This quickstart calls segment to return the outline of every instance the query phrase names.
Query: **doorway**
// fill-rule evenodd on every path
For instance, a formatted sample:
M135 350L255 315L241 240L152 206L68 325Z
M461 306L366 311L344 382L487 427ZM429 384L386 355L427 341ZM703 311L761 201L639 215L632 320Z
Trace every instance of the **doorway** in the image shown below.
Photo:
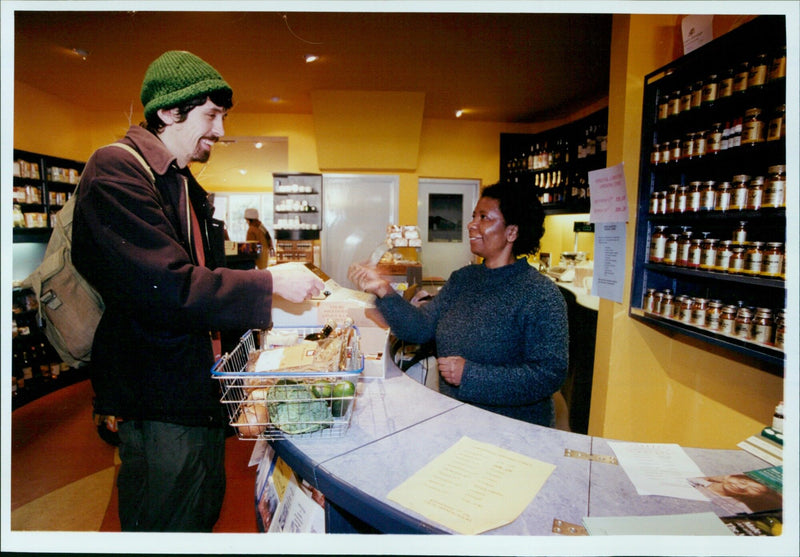
M444 179L420 179L418 186L418 215L417 219L422 239L422 251L423 273L425 277L438 277L446 280L452 272L474 261L474 257L471 252L466 227L479 196L480 180Z

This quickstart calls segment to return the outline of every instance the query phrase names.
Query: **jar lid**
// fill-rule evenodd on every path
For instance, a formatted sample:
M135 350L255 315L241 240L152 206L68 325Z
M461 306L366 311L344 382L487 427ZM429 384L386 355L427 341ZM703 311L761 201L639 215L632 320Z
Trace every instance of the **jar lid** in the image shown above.
M722 302L719 300L710 300L708 303L709 307L720 308L723 306Z
M767 245L768 246L775 248L780 248L784 245L783 244L782 242L768 242Z
M716 187L719 189L730 189L731 187L731 186L730 182L722 182Z
M756 308L756 315L759 316L771 316L773 311L769 308Z
M762 176L755 176L757 177L753 177L750 181L750 184L763 184L764 182L764 177Z
M740 174L742 175L735 175L733 178L734 182L746 182L750 180L750 176L745 174Z
M768 167L768 171L772 174L773 173L781 173L785 172L785 165L775 165Z
M702 184L702 182L700 181L694 181L690 182L690 184L691 187L700 187Z
M703 185L707 187L714 187L716 183L714 180L709 180L704 182L703 181Z
M746 110L745 115L749 117L752 116L756 116L760 114L761 114L762 110L759 108L755 107Z

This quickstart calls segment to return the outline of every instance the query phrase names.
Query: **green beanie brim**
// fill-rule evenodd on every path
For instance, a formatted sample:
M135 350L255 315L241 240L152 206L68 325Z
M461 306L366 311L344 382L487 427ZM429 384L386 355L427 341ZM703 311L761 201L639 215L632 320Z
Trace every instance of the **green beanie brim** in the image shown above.
M149 66L144 78L141 91L141 100L144 107L144 114L146 119L160 109L174 107L194 98L207 95L221 91L226 91L232 95L232 89L222 77L214 68L198 57L186 51L168 51L163 54Z

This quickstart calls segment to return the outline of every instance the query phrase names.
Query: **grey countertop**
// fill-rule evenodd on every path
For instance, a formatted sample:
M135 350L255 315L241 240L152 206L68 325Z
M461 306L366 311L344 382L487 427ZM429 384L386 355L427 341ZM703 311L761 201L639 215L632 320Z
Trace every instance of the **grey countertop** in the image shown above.
M394 533L448 533L447 529L388 499L387 494L464 436L522 454L555 465L555 469L533 500L516 520L486 533L498 535L551 535L554 518L579 525L585 516L657 515L713 511L711 503L656 496L640 496L621 466L565 456L565 449L599 455L614 455L605 439L547 428L511 419L485 411L437 393L407 377L394 366L390 366L385 379L362 379L358 386L358 394L349 430L340 438L272 441L275 451L306 480L325 494L327 500L380 531ZM767 463L744 451L685 448L687 453L706 476L767 467Z

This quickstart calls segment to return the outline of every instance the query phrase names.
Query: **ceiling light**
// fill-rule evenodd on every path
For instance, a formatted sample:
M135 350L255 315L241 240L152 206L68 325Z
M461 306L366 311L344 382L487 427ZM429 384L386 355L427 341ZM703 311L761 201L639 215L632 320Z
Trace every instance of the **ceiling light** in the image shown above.
M89 54L85 49L76 48L72 48L71 51L78 56L81 57L82 60L86 60Z
M316 61L320 58L316 55L312 54L307 54L304 59L306 63L311 63Z
M463 114L463 110L461 109L459 109L455 111L455 114L456 118L460 118Z
M274 96L269 99L271 103L277 103L281 102L281 98L278 96Z
M256 142L254 145L255 148L257 149L261 149L263 147L263 143L261 142Z

